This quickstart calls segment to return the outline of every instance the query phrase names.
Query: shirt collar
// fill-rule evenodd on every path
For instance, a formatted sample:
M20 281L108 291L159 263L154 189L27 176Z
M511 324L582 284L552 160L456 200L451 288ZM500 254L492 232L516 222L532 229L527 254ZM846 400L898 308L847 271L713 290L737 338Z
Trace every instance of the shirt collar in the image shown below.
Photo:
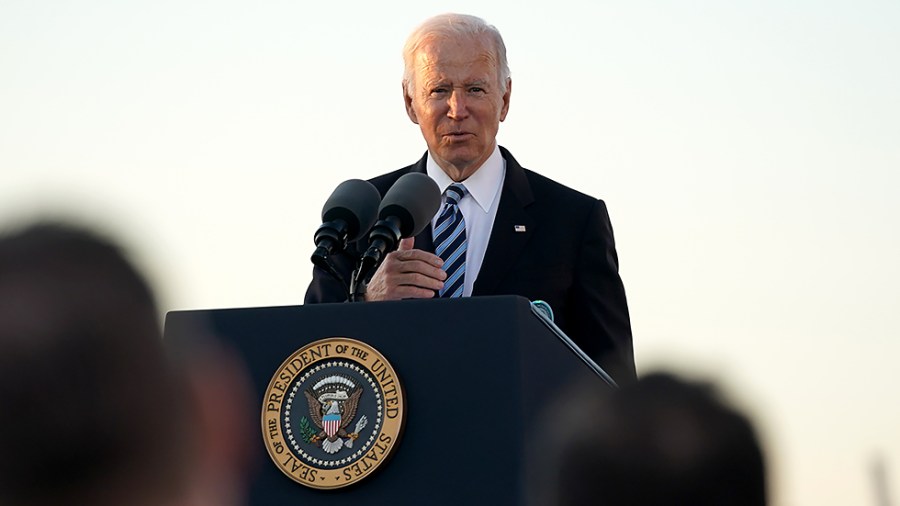
M497 144L495 143L494 150L488 159L468 178L462 182L475 201L484 212L488 212L493 204L495 198L500 194L499 189L501 187L505 170L505 161L502 157ZM429 151L426 164L426 172L438 185L442 193L454 182L440 167L436 162Z

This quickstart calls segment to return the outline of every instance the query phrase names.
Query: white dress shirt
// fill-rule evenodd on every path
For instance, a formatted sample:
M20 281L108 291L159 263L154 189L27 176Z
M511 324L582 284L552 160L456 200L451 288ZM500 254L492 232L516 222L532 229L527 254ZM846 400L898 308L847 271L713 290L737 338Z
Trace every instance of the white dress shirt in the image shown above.
M465 221L467 246L466 257L466 267L463 296L471 296L474 284L481 267L491 233L499 202L506 170L505 161L501 155L496 143L492 155L467 179L462 181L468 192L458 204ZM454 182L437 164L429 152L426 165L426 172L438 185L442 194ZM442 204L432 221L432 232L436 221L446 203L446 198L442 196Z

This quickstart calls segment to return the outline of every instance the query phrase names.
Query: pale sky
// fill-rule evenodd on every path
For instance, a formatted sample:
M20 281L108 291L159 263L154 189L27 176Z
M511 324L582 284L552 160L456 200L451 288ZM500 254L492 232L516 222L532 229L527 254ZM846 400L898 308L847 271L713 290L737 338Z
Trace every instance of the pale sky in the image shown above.
M876 504L873 461L884 461L894 502L900 500L900 374L894 368L900 346L900 2L892 1L632 2L616 1L492 2L412 0L399 2L100 1L0 0L0 224L8 225L51 213L85 220L119 237L153 279L163 310L300 304L310 278L312 239L323 203L338 182L369 177L412 163L425 152L424 141L403 110L400 83L404 37L424 18L450 10L478 15L500 28L507 43L513 82L511 108L498 139L524 166L607 201L615 232L622 276L628 293L639 373L664 368L717 382L752 416L765 440L775 506Z

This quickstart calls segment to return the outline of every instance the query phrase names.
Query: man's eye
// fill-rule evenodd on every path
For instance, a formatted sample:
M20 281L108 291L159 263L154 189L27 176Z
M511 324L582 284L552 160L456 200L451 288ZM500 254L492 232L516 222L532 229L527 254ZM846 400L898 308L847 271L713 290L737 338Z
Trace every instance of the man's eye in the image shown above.
M438 88L434 88L431 93L434 95L438 95L447 93L447 88L440 87Z
M485 89L480 87L473 87L469 88L470 93L485 93Z

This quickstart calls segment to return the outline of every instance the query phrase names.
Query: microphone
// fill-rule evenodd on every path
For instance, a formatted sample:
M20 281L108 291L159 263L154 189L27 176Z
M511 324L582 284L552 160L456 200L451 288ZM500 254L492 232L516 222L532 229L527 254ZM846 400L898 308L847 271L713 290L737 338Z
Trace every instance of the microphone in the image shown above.
M357 179L352 179L343 182L336 188L323 206L322 215L322 224L315 233L314 240L316 248L310 259L317 266L330 272L332 269L326 260L330 254L344 250L349 242L357 241L371 229L376 220L378 207L381 201L380 193L371 183Z
M400 239L417 235L429 225L440 205L440 189L430 177L423 173L409 173L400 177L388 191L382 200L378 213L378 220L369 234L369 246L361 258L356 280L365 282L382 261L385 255L397 249Z

